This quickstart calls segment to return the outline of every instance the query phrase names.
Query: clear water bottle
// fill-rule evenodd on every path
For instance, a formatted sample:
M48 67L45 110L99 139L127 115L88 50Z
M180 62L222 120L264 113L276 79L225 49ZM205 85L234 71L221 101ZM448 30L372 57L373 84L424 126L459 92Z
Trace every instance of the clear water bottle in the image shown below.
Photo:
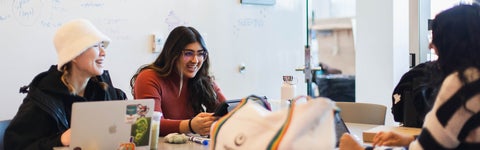
M155 111L153 114L152 118L151 129L151 136L150 149L153 150L157 150L158 148L158 142L160 126L160 120L163 114L161 112Z
M294 83L293 82L293 76L283 76L283 83L281 89L281 106L282 108L287 107L289 103L288 101L293 99L295 97L295 93L296 87Z

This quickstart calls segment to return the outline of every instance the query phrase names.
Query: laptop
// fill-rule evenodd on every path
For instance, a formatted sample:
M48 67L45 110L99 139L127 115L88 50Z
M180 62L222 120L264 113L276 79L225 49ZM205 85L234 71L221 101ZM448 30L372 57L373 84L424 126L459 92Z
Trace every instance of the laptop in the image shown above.
M145 147L145 149L149 149L150 145L151 129L150 131L151 119L154 109L154 99L143 99L141 100L122 100L108 101L82 102L74 103L72 107L71 128L71 143L68 149L80 149L82 150L99 149L111 150L120 148L121 145L125 147L125 144L129 144L134 143L137 148Z
M336 136L336 147L340 146L339 145L340 140L341 136L345 133L350 133L345 123L341 117L339 111L335 110L334 115L335 130Z

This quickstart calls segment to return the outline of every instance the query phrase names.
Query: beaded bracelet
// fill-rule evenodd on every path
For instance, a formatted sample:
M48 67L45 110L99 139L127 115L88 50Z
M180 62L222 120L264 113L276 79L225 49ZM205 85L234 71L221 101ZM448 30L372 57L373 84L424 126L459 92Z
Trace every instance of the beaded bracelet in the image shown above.
M192 125L191 127L191 123L193 119L193 118L189 120L188 125L189 129L191 133L196 134L193 130Z

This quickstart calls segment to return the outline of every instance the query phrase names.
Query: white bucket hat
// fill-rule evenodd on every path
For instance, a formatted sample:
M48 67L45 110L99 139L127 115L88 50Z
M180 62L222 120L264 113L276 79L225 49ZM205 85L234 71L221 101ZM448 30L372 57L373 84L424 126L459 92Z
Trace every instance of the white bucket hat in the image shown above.
M59 28L55 34L54 39L54 43L57 53L58 58L57 69L61 71L61 67L75 58L86 50L90 47L101 42L104 42L105 49L109 44L111 39L97 29L91 22L85 19L77 19L68 22L64 24Z

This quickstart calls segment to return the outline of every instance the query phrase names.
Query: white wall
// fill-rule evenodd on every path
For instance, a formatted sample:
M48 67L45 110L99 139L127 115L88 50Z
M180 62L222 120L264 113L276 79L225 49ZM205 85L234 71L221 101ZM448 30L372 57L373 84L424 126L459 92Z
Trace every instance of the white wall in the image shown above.
M410 35L415 33L410 32L412 27L411 20L411 15L418 14L416 13L412 14L411 7L411 2L405 1L394 1L393 4L394 8L393 11L394 15L393 26L393 35L394 33L393 42L393 84L395 85L398 83L402 75L409 70L409 57L410 49L409 45L413 42ZM393 87L392 89L390 94L393 94ZM390 101L392 96L390 95ZM389 112L390 114L390 109Z
M354 17L356 12L356 0L311 0L311 9L315 14L315 19L324 19L337 18Z
M391 95L394 87L397 81L400 77L408 68L408 33L408 18L408 1L382 0L358 0L356 4L356 48L356 101L361 102L376 103L388 106L387 113L386 124L393 124L393 118L391 114Z
M29 83L35 75L48 69L51 64L56 64L56 56L52 40L55 29L64 22L71 19L80 17L90 19L102 31L112 38L112 42L107 51L107 68L110 72L115 86L125 91L131 99L129 83L131 77L140 65L152 62L159 55L150 52L151 33L157 33L166 37L172 26L182 24L195 27L203 34L210 52L211 64L211 71L227 98L240 98L253 94L264 95L272 99L279 99L282 80L282 75L293 75L298 78L297 89L298 94L306 95L306 87L302 73L294 70L304 64L305 26L305 2L296 0L277 0L275 6L243 5L239 1L213 0L204 1L194 0L144 0L140 2L135 0L99 0L77 1L50 1L0 1L0 45L3 57L0 61L0 67L4 70L0 79L0 86L2 98L0 108L0 120L12 118L15 114L25 95L17 93L20 87ZM246 64L246 71L242 74L237 71L240 64Z

